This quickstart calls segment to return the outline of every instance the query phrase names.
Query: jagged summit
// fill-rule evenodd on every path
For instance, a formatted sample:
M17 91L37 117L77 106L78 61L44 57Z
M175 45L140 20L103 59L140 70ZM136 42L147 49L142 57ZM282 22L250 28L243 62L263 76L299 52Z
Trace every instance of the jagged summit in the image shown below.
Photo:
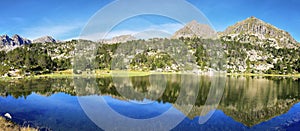
M254 16L251 16L249 17L245 20L249 19L263 21L259 19Z
M46 36L36 39L32 41L26 38L19 36L21 35L16 34L11 37L10 37L6 34L1 36L0 37L0 50L11 50L17 47L28 44L35 43L55 43L60 42L54 39L54 38L50 36Z
M1 37L0 35L0 39L1 45L11 44L10 43L11 39L10 38L8 35L2 35Z
M196 20L192 20L192 21L186 24L189 26L193 26L199 24Z
M13 42L17 45L29 44L32 42L26 38L22 38L22 37L16 34L12 37Z
M279 48L282 47L293 48L299 45L298 44L298 43L289 33L261 20L253 16L250 17L233 25L228 27L225 31L220 33L220 37L223 37L224 40L229 41L234 41L254 43L264 43L268 42L275 46Z
M57 42L53 37L49 36L44 36L39 38L38 38L34 40L33 39L33 43L57 43Z
M253 16L250 17L233 25L228 27L223 33L240 33L245 32L258 33L265 34L270 33L268 34L273 35L273 32L267 32L273 30L277 32L278 32L279 29L276 27L261 20Z
M205 24L201 24L196 21L197 20L192 20L192 21L188 23L181 29L176 32L175 33L172 37L173 38L188 37L192 37L197 36L195 37L209 38L213 38L216 34L216 33L209 25Z
M11 39L8 35L4 35L0 36L0 46L20 46L26 44L30 44L31 42L31 41L16 34L12 36L12 37Z

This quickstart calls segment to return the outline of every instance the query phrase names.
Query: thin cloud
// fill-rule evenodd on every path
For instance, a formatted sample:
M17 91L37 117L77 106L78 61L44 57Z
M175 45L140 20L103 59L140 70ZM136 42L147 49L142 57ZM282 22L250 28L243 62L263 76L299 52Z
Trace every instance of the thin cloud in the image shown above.
M181 28L183 27L183 25L178 23L167 23L169 24L155 25L151 26L146 30L156 30L165 32L171 34L173 34Z
M26 37L30 39L34 39L38 38L42 36L47 36L45 35L53 36L55 38L63 38L64 36L73 35L74 33L74 31L80 30L82 28L82 24L78 23L75 24L63 25L43 26L36 27L24 28L21 34Z
M88 34L84 34L80 36L71 38L66 39L68 40L77 39L84 39L88 40L97 41L103 39L110 39L117 36L126 35L132 35L137 33L137 31L125 30L119 30L117 31L112 31L107 33L103 32L95 33Z
M127 30L114 30L110 32L101 32L97 33L85 34L81 36L67 39L66 40L76 39L80 38L81 39L86 39L94 41L96 41L101 40L104 36L104 39L110 39L117 36L126 35L135 35L137 34L142 35L140 34L147 35L151 35L148 37L153 37L156 35L152 33L160 34L164 34L165 37L172 35L178 30L184 26L182 24L174 23L167 23L169 24L154 25L147 27L143 28L145 29ZM144 35L143 37L145 37ZM159 33L160 32L162 33Z

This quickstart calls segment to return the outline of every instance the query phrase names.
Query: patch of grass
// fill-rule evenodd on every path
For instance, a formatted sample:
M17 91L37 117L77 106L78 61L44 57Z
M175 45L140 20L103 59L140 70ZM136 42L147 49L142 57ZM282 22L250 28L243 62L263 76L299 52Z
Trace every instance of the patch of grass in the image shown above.
M34 128L28 127L22 127L10 121L9 121L2 117L0 117L0 130L3 131L37 131L39 130Z
M49 74L46 74L34 76L34 78L48 77L51 78L61 78L78 76L83 77L93 76L94 77L105 77L118 76L122 77L123 76L130 76L128 77L135 76L143 76L150 75L150 72L134 71L123 71L101 70L95 70L95 71L90 73L86 72L82 72L82 74L73 74L71 70L70 72L69 70L67 71L60 71Z
M131 71L111 70L96 70L90 73L86 72L82 72L82 74L73 74L73 72L70 68L69 70L59 71L49 74L38 75L21 78L17 77L4 77L0 79L3 80L22 79L27 79L46 78L70 78L78 76L79 77L98 77L96 78L103 77L110 77L114 76L121 77L126 77L141 76L145 76L153 74L188 74L190 73L180 72L166 72L140 71ZM244 73L226 73L227 76L271 76L290 77L300 77L300 74L288 74L284 75L280 74L262 74ZM200 74L203 75L207 75L205 74Z

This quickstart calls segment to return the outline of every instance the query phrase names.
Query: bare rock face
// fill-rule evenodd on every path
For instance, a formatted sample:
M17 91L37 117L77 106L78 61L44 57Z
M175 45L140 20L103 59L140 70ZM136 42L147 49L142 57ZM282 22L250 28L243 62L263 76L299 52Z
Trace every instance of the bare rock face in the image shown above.
M34 40L33 39L33 43L57 43L57 42L53 37L49 36L45 36L43 37L38 38Z
M118 36L111 38L113 39L109 39L103 40L103 43L111 44L116 43L122 43L133 40L137 40L136 39L134 36L130 35L120 35L122 36Z
M181 37L187 38L188 37L193 37L210 38L214 38L215 35L216 37L216 33L209 25L205 24L201 24L199 23L195 20L192 21L184 26L183 28L175 32L175 33L172 37L172 38L177 39Z
M23 38L18 35L14 35L12 38L12 40L14 44L15 45L20 46L26 44L31 44L31 41L25 38Z
M4 50L8 51L16 48L21 46L33 43L57 43L58 41L53 38L49 36L42 37L34 40L32 41L28 39L22 37L16 34L11 37L7 36L9 35L4 35L0 36L0 50Z
M0 45L2 46L11 45L12 39L7 35L3 35L1 36L0 37Z
M228 27L224 32L220 32L219 35L223 40L228 41L237 41L247 43L269 43L274 46L280 48L284 47L289 48L295 48L299 45L297 41L287 32L280 29L259 19L252 16L243 21L237 23L233 25Z
M31 41L25 38L20 37L19 35L15 35L11 38L7 35L3 35L1 36L0 37L0 46L19 46L27 44L31 44Z

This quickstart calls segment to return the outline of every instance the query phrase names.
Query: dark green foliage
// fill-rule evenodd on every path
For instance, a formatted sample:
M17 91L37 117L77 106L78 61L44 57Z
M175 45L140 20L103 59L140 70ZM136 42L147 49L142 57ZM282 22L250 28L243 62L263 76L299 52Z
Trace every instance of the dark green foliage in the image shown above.
M71 59L70 58L66 59L58 59L56 57L53 61L55 62L53 63L57 65L53 65L55 66L57 70L61 71L62 70L71 69L72 67L71 63Z
M99 45L95 51L94 58L92 59L88 56L79 57L74 59L74 53L72 53L78 44L75 40L57 44L53 43L39 44L32 44L23 46L7 52L3 51L0 51L0 57L1 63L0 68L1 76L11 70L20 69L23 73L30 72L34 74L39 73L49 73L49 72L69 69L80 70L80 71L88 69L119 69L142 70L172 69L174 71L179 71L182 67L178 66L181 64L185 65L196 64L200 70L206 71L210 69L219 70L230 72L260 73L275 74L294 74L300 72L300 49L277 48L266 42L261 44L214 40L208 39L195 38L166 39L136 40L123 43L108 44L88 42L91 44L95 44ZM258 70L254 68L260 65L271 65L274 67L264 70ZM257 53L262 59L250 60L251 52ZM244 68L244 72L239 70L240 66ZM191 53L191 57L187 55ZM229 66L230 68L225 68Z
M59 70L63 70L72 68L71 62L71 58L63 58L57 59L59 58L52 59L51 55L53 55L53 52L58 51L64 48L59 47L61 46L66 46L71 44L67 42L62 45L55 45L54 43L40 44L41 43L27 45L19 47L13 50L7 52L1 51L0 54L0 59L2 63L0 67L1 76L2 75L6 73L10 70L14 70L18 69L21 70L21 73L42 74L45 73L49 73L53 71ZM63 52L70 52L71 50L66 48ZM62 52L57 53L62 54Z

